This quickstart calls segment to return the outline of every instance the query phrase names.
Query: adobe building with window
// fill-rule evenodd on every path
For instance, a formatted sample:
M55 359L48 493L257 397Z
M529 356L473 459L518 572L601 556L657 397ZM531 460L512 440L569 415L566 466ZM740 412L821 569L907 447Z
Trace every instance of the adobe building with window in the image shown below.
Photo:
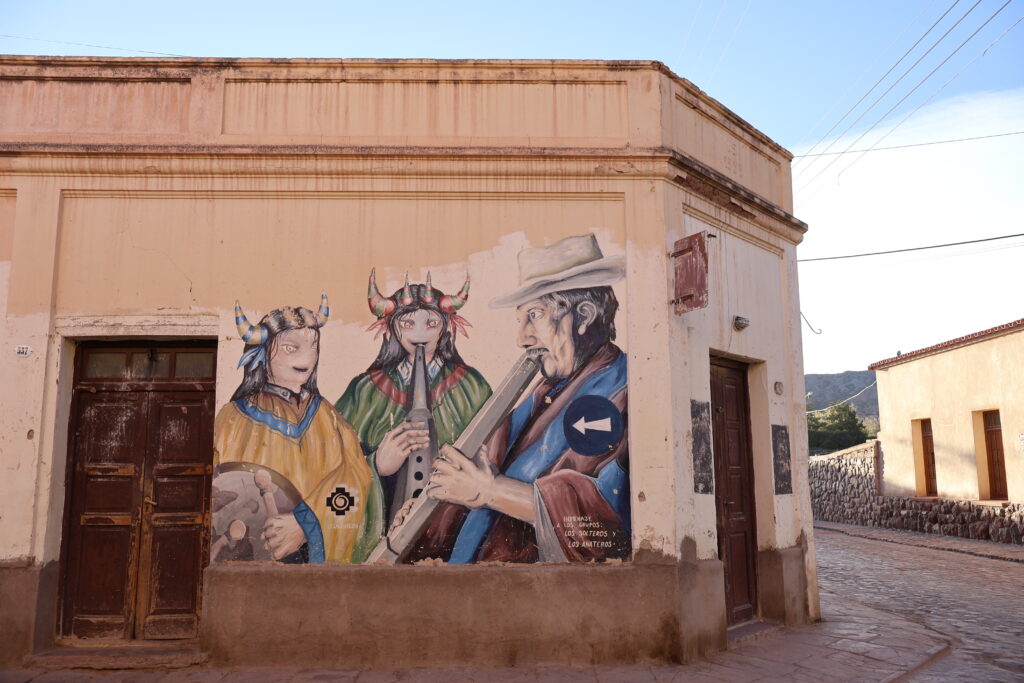
M4 57L0 64L0 538L0 666L51 666L72 647L91 657L139 639L165 645L148 665L205 660L224 666L380 666L687 661L726 646L728 629L762 619L797 625L819 617L807 469L796 250L807 227L792 215L790 154L725 107L657 62L182 59Z
M1018 320L872 364L869 368L877 372L883 465L881 477L882 493L891 496L935 497L961 500L1024 503L1024 388L1020 382L1024 374L1024 320Z

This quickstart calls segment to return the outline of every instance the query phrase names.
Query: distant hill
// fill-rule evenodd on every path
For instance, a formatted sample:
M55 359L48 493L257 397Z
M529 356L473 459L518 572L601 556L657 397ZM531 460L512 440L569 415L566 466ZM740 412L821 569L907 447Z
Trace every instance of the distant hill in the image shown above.
M848 371L836 374L805 374L806 393L808 391L807 410L813 410L827 407L832 403L843 400L857 393L876 380L874 371ZM848 403L855 407L859 418L879 417L877 385L872 387Z

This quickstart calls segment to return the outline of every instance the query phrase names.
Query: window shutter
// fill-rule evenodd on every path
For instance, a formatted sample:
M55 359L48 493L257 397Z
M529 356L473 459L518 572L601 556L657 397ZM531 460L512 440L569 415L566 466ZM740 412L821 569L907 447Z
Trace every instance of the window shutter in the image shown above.
M674 260L675 272L674 298L671 303L675 306L675 315L682 315L690 311L705 308L708 303L708 262L706 241L707 233L701 232L676 241L671 256Z

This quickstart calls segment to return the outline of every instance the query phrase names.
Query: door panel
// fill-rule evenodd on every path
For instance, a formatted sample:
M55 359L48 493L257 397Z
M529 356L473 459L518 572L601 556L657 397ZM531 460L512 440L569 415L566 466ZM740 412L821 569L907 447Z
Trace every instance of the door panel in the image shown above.
M76 378L69 448L69 497L64 556L61 633L84 638L192 638L197 634L201 573L207 559L208 502L212 464L214 391L212 345L192 344L181 351L169 343L117 347L113 344L83 345L76 360ZM191 377L188 382L177 380L172 370L178 352L189 357L180 370Z
M137 561L139 494L145 451L137 448L138 443L144 443L146 434L146 394L137 392L97 392L77 395L78 426L74 444L76 464L73 473L69 566L74 578L65 594L64 632L81 637L129 637L134 605L128 594Z
M1008 498L1005 464L1001 428L1001 421L999 411L984 411L983 416L985 431L985 438L990 480L990 494L992 499L1004 499Z
M210 488L212 442L213 396L188 392L166 392L152 395L150 431L156 436L149 439L149 475L146 479L146 514L143 521L143 564L139 596L140 637L155 639L195 637L197 630L197 612L202 570L205 565L206 531L206 493Z
M929 418L922 421L922 441L926 487L925 496L937 496L937 484L935 464L934 443L931 422Z
M726 591L727 622L732 624L751 619L756 612L756 534L754 513L752 456L750 444L749 415L745 368L713 361L711 368L712 430L715 471L715 487L719 550L719 555L724 565Z

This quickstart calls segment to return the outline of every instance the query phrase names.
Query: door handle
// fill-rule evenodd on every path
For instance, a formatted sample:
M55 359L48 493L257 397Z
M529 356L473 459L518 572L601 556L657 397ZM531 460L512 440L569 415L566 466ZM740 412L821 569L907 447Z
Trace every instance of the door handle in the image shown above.
M157 501L148 496L146 497L145 498L145 503L155 507L157 506Z

